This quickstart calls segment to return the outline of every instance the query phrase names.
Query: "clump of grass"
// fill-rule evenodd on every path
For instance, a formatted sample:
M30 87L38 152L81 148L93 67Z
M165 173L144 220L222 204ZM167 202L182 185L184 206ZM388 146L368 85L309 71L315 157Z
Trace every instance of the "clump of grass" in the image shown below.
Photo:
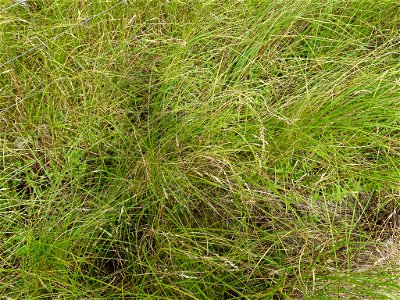
M11 299L27 298L116 299L335 299L340 298L393 299L399 296L397 239L400 153L400 133L398 29L400 6L394 1L185 1L136 1L107 10L111 4L106 1L42 1L27 1L28 7L17 6L1 13L0 50L2 61L8 61L41 42L41 47L2 67L0 81L1 156L0 173L0 294Z

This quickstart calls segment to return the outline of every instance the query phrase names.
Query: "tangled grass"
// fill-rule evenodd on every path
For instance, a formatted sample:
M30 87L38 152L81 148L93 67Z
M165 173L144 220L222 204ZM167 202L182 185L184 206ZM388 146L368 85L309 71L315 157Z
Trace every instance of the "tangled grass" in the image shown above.
M2 67L0 73L0 293L5 299L375 299L397 299L400 294L398 275L400 168L400 6L397 1L343 1L339 0L265 1L136 0L123 3L91 20L116 2L102 0L33 0L0 13L0 64L38 45L35 50Z

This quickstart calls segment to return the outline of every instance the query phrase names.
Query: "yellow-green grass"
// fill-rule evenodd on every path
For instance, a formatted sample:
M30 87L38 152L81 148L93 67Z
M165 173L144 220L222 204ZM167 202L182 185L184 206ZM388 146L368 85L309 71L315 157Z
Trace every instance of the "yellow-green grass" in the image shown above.
M6 299L398 299L400 292L398 262L398 241L400 178L400 6L397 1L321 1L313 0L293 1L133 0L125 2L98 0L33 0L2 11L0 16L0 295ZM0 9L8 7L13 1L2 1Z

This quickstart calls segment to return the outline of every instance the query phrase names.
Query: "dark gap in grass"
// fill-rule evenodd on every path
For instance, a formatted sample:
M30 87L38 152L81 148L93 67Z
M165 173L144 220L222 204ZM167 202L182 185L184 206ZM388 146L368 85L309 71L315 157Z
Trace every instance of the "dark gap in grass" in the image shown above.
M399 220L399 214L398 212L400 208L398 201L395 199L384 199L391 195L386 192L382 192L374 191L368 195L369 200L368 205L365 210L364 214L365 221L363 222L363 226L365 230L371 232L374 237L378 240L386 240L394 236L399 229L400 224Z

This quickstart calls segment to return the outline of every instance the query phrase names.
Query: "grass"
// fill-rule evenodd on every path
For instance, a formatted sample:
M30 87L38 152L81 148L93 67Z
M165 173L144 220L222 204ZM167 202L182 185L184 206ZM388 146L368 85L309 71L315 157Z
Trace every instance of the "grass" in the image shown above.
M0 295L5 299L396 299L400 297L398 240L400 180L400 5L395 0L377 1L306 0L298 1L177 1L134 0L106 10L118 2L99 0L32 0L0 13ZM32 48L35 49L10 63L2 64ZM1 9L13 3L3 0Z

